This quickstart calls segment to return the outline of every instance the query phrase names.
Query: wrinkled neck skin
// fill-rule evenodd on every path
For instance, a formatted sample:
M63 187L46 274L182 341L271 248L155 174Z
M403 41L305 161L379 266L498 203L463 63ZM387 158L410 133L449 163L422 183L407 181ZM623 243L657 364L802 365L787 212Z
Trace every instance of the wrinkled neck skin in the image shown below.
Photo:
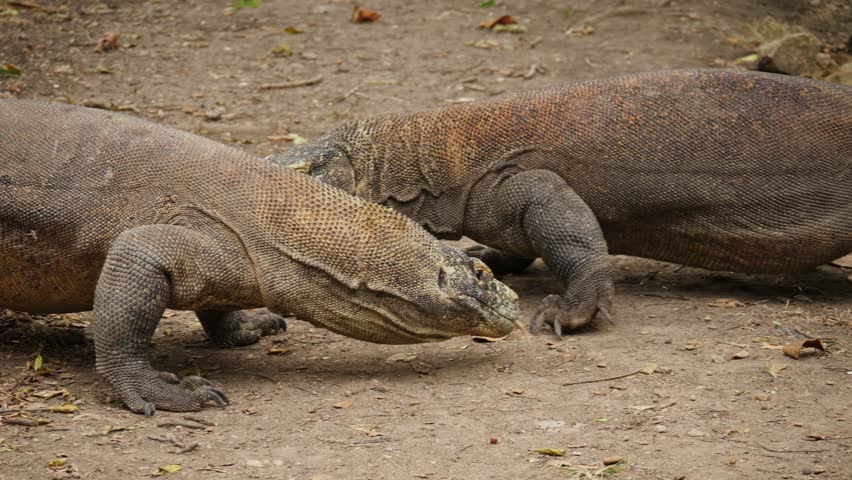
M463 219L471 187L477 182L469 180L472 176L480 176L484 173L466 169L465 162L452 156L454 140L450 129L436 128L441 121L433 111L406 115L389 115L353 122L330 132L317 142L318 148L339 153L334 155L313 153L314 158L323 157L311 174L326 182L348 191L368 201L388 206L423 225L431 233L443 239L459 239L463 233Z

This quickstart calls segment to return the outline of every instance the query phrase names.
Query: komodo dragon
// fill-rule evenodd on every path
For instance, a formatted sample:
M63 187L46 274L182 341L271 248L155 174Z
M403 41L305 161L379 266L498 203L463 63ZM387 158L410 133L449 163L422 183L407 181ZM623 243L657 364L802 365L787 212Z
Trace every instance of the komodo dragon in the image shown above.
M260 336L240 324L252 320L232 313L239 309L263 306L274 312L288 311L318 326L362 340L380 343L410 343L441 340L460 335L502 336L511 331L518 316L517 295L491 275L485 264L439 242L414 222L385 207L365 202L304 175L264 163L245 153L197 136L120 114L59 104L2 100L0 110L0 307L36 313L55 313L94 310L93 329L98 370L132 411L152 414L155 408L177 411L199 410L206 402L229 403L223 392L201 377L179 378L153 369L144 354L165 308L194 310L212 342L245 345Z
M477 252L497 273L522 270L539 256L566 286L565 294L546 297L531 321L535 332L544 322L553 324L555 332L584 325L598 313L608 318L614 289L607 252L651 258L711 269L769 273L794 271L822 264L852 251L852 87L794 77L729 70L686 70L636 74L504 95L496 98L405 115L388 115L349 123L333 130L311 144L294 147L270 160L306 171L328 183L406 214L443 238L469 237L496 249Z

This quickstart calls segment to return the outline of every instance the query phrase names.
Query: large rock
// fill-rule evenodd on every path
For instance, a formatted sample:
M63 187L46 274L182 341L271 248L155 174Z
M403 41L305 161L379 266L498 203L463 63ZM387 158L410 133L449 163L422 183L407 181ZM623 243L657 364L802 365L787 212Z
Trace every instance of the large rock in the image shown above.
M759 70L796 75L812 73L818 70L817 55L821 50L823 43L810 32L799 32L785 35L775 40L763 44L756 50L761 58L758 68Z

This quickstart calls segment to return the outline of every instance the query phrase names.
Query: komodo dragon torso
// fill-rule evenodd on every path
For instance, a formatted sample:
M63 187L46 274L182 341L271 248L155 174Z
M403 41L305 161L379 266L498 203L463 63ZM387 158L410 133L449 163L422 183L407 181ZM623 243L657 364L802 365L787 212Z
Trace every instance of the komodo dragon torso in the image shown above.
M300 318L342 334L377 343L408 343L440 340L463 334L497 336L509 333L518 314L517 295L492 277L484 264L440 243L415 223L390 209L365 202L303 175L261 162L249 155L201 137L123 115L58 104L2 100L0 110L0 307L37 313L93 310L97 368L131 410L150 414L156 408L180 411L196 410L209 400L226 404L225 394L200 377L178 378L153 369L143 355L165 308L194 309L212 342L241 345L257 340L259 333L245 327L234 315L237 309L264 306L275 312L291 312Z
M445 237L467 236L496 249L478 253L495 270L523 269L537 256L566 284L565 294L547 296L533 319L533 327L548 321L558 330L584 325L599 312L607 317L613 291L607 252L645 257L707 268L751 272L788 272L824 263L852 252L852 87L794 77L729 70L687 70L638 74L504 95L497 98L406 115L389 115L353 122L333 130L312 144L297 146L271 160L292 166L369 200L391 206Z

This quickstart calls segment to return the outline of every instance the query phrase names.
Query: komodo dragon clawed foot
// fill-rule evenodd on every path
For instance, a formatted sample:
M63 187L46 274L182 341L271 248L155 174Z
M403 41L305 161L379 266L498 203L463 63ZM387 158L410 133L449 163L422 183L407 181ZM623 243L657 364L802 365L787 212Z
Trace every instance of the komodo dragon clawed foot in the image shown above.
M199 376L188 376L181 379L172 373L150 370L137 377L139 381L134 386L122 385L123 390L127 393L127 386L136 390L131 395L123 397L129 408L136 413L142 413L146 416L152 416L158 407L164 409L172 411L197 411L211 401L222 407L228 405L230 401L223 391L215 387L206 379ZM132 401L127 400L132 397Z
M614 292L611 276L608 268L591 275L580 275L571 281L565 294L561 295L552 294L545 297L532 317L530 323L530 331L537 334L545 323L551 326L557 336L561 337L564 331L578 329L588 324L598 316L612 323L612 299Z
M283 316L264 310L254 312L238 311L229 312L207 311L200 311L196 313L210 341L219 346L243 346L257 343L261 337L286 332L287 324Z

